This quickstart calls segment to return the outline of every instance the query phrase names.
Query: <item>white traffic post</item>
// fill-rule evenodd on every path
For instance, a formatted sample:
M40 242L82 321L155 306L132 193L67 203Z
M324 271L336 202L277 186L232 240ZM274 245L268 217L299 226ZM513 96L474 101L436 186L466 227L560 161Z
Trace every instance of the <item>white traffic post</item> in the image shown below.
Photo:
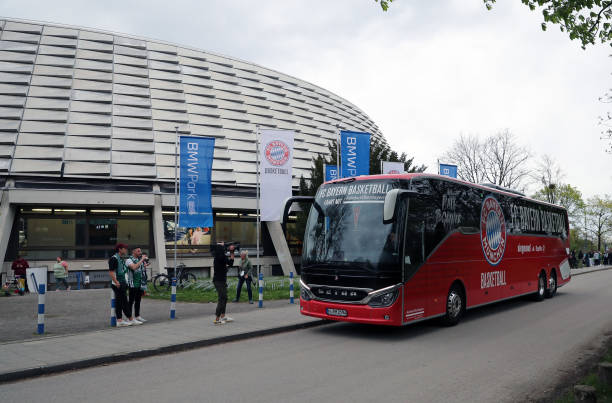
M38 301L38 319L37 334L44 334L44 323L45 301L45 284L39 284Z
M294 304L294 273L292 272L290 272L290 303L293 304Z

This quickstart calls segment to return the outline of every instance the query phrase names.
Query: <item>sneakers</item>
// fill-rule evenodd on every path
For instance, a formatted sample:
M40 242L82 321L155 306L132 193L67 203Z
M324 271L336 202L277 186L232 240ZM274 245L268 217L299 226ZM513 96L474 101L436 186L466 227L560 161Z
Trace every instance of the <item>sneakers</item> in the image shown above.
M233 322L233 318L227 316L222 318L221 317L221 321L225 323Z
M130 325L141 325L144 323L136 319L135 319L128 321L132 324Z
M129 321L123 320L121 321L117 321L116 327L125 327L132 326L132 323Z
M249 300L249 304L253 304L253 300Z
M240 301L237 299L232 300L233 303L236 303Z
M143 323L146 322L148 321L146 320L140 316L139 316L134 319L138 320L138 321Z
M221 325L225 323L226 322L220 319L218 320L215 319L213 323L215 325Z

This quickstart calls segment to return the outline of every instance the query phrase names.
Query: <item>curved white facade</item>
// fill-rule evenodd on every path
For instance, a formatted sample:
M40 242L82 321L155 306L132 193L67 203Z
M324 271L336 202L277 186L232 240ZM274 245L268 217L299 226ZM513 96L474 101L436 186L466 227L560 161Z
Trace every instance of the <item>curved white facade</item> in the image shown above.
M301 175L308 177L314 153L328 153L327 143L335 140L339 125L343 129L368 132L384 142L384 138L375 124L364 112L346 100L324 89L290 76L250 63L170 44L89 29L5 19L0 22L0 176L39 176L77 178L137 179L151 181L172 181L174 177L175 126L180 133L216 137L216 145L212 179L215 185L254 186L256 178L254 130L255 126L295 130L294 187Z

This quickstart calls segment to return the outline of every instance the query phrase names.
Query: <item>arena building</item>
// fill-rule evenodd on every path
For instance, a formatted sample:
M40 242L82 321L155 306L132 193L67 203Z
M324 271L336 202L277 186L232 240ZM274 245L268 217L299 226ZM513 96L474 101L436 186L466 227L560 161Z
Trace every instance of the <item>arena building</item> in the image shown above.
M256 127L294 130L293 189L297 189L300 176L308 177L314 154L328 154L327 143L335 141L339 129L369 132L380 141L386 142L376 124L358 107L333 93L303 80L248 62L173 44L86 28L11 19L0 19L0 183L2 187L0 210L0 254L4 257L3 272L11 276L10 263L21 253L32 266L51 266L55 256L62 255L71 263L71 270L106 271L106 262L116 241L141 246L151 255L154 271L173 266L175 149L175 133L216 137L212 179L214 228L179 229L179 262L208 273L212 263L208 245L220 240L241 242L242 247L256 247ZM273 266L279 264L270 237L277 227L263 225L262 265Z

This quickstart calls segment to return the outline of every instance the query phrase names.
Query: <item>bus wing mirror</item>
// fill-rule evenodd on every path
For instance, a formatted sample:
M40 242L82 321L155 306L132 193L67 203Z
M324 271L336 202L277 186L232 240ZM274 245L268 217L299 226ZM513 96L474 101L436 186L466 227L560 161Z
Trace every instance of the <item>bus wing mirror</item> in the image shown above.
M289 212L292 205L297 202L314 203L315 207L319 208L316 210L320 210L320 206L314 202L314 196L294 196L289 198L285 200L283 214L281 220L281 225L286 225L288 218ZM322 211L319 212L322 213Z
M388 224L396 220L396 206L398 198L403 198L415 193L415 192L402 189L393 189L386 194L384 203L383 220L383 224Z

